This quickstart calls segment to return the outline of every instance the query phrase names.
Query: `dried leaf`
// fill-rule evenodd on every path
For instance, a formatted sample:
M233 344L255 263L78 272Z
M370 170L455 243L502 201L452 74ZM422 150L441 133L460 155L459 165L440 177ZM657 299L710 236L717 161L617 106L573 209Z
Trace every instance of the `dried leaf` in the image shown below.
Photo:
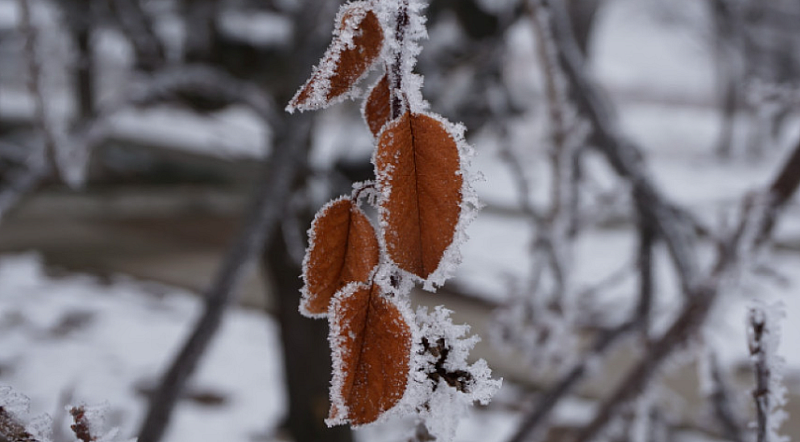
M461 210L463 180L457 141L441 121L428 115L407 113L388 124L381 134L375 159L379 186L390 194L381 204L381 217L385 225L384 234L387 251L390 257L399 267L426 280L439 266L445 251L453 241Z
M351 286L352 290L339 292L333 302L333 313L330 339L334 358L334 377L331 389L332 405L328 424L337 424L349 422L355 426L374 422L380 415L393 407L404 395L409 375L412 332L401 311L392 299L382 294L379 284Z
M384 74L380 80L373 86L365 103L363 111L364 117L371 131L376 138L379 135L380 131L389 120L391 112L391 93L388 75Z
M300 311L307 316L323 316L327 314L330 302L335 293L349 283L354 282L367 283L373 270L379 261L379 245L374 228L364 213L350 199L343 198L330 202L320 210L309 231L310 244L303 264L303 279L305 283Z
M351 91L353 87L369 70L380 55L384 40L383 31L378 18L366 2L355 2L344 5L339 17L339 25L334 33L333 41L308 81L298 92L287 107L291 113L294 109L305 110L313 110L325 107L335 99Z

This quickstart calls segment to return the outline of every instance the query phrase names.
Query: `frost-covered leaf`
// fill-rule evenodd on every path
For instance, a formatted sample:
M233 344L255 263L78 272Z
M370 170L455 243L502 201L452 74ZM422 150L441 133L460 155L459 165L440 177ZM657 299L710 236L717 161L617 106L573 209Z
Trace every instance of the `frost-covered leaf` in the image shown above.
M348 423L359 425L373 422L398 403L405 393L409 377L412 336L411 327L392 294L384 294L379 285L352 284L337 294L332 304L330 341L333 352L333 379L331 389L331 411L327 421L329 425Z
M389 123L380 135L375 161L378 183L385 197L381 204L381 219L384 224L384 238L389 256L402 269L425 280L439 268L446 250L453 242L461 213L463 177L457 139L442 120L426 114L407 112L398 119Z
M320 210L309 231L309 245L303 265L303 279L305 283L300 311L307 316L324 316L328 311L331 300L335 293L349 283L354 282L367 283L373 270L379 263L379 246L374 227L366 216L353 201L347 198L340 198L329 203Z
M303 111L323 108L333 103L334 99L348 95L359 80L367 74L381 53L384 41L383 31L377 15L371 10L368 2L361 1L344 4L337 17L338 25L331 44L309 80L297 93L286 108L290 113L297 109Z
M365 102L363 110L363 115L373 135L377 137L385 124L389 121L391 112L391 93L388 75L384 74L380 80L373 86Z

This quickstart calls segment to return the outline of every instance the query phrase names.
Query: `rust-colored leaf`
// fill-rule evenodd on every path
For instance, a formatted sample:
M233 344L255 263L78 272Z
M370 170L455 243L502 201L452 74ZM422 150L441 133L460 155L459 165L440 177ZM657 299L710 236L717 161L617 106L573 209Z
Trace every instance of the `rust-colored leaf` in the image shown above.
M287 107L289 111L297 110L312 110L326 107L336 98L348 93L361 78L367 73L379 56L384 42L383 31L379 20L373 11L369 9L367 2L354 2L344 6L339 15L339 24L334 34L333 40L327 51L307 82L298 92Z
M389 121L391 112L391 93L388 75L384 74L380 80L372 88L364 105L363 111L364 117L373 135L377 137L385 124Z
M323 316L327 313L333 294L351 282L367 283L371 273L379 261L379 246L375 231L367 217L350 199L344 198L330 202L320 210L309 232L310 244L306 254L303 269L303 278L305 283L300 311L309 316Z
M411 328L393 300L383 295L378 284L354 286L351 292L341 292L334 300L330 342L333 348L334 364L334 376L331 393L332 401L329 423L334 424L349 422L354 426L374 422L380 415L394 406L404 395L409 376L412 339Z
M388 189L389 195L381 204L381 218L386 224L384 233L387 251L391 259L401 268L426 280L439 266L445 251L453 241L461 210L463 178L461 172L459 151L456 140L441 121L428 115L407 112L399 118L389 123L380 136L375 161L379 186L383 189Z

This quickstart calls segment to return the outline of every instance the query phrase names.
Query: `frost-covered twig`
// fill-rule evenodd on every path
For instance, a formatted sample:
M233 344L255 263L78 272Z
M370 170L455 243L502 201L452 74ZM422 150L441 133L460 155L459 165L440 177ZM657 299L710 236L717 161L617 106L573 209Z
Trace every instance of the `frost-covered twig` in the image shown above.
M756 442L788 442L789 438L778 434L778 430L787 416L781 408L786 402L786 390L782 384L783 358L777 355L777 348L780 342L780 328L778 323L783 315L782 304L769 306L761 302L750 307L748 314L748 346L755 371L756 388L753 392L756 411Z
M528 2L537 43L539 63L542 68L547 102L547 133L545 138L550 168L550 198L541 209L535 208L530 198L531 188L522 159L509 146L502 146L500 153L509 168L516 185L522 211L527 216L532 235L529 251L531 264L525 285L520 284L515 302L499 313L495 322L501 331L495 334L508 346L522 353L532 366L549 367L573 359L576 340L574 334L577 312L571 274L573 241L577 233L578 190L580 182L578 171L579 152L583 150L587 135L586 124L577 116L577 110L571 101L569 85L558 61L558 51L553 39L553 31L546 12L538 2Z
M648 178L639 148L621 135L616 121L611 117L607 104L595 90L582 68L582 61L572 36L568 18L560 2L542 0L541 4L548 7L552 12L561 63L571 85L580 92L576 95L581 112L592 122L593 129L592 144L598 147L618 174L629 182L637 209L643 217L652 221L658 239L665 242L679 276L682 290L686 299L683 309L664 334L652 342L642 359L625 378L624 385L620 385L601 405L598 413L592 421L578 436L577 441L588 441L603 431L622 406L639 395L657 372L666 358L691 338L704 321L720 290L720 281L738 267L740 261L756 247L763 244L771 231L779 210L796 191L800 178L800 144L795 149L772 184L743 219L739 229L725 241L714 268L704 276L697 265L693 226L687 224L683 211L668 200Z
M736 231L732 233L719 251L714 266L700 283L691 288L681 312L661 337L654 341L637 365L624 377L625 381L602 403L598 413L589 425L584 428L577 438L575 442L587 442L600 434L617 414L620 408L638 395L658 371L665 360L692 337L702 325L718 297L722 282L731 274L739 269L742 260L746 259L757 247L762 246L770 236L781 211L800 185L800 139L797 145L770 185L744 215Z
M541 395L532 411L526 415L514 435L510 438L508 442L525 442L531 434L535 434L545 422L560 401L570 393L584 377L589 370L593 359L599 355L606 353L620 339L636 328L637 323L628 321L612 329L605 331L596 337L590 353L586 355L580 360L550 389Z
M409 0L400 0L395 19L395 51L391 66L387 66L387 73L389 77L390 87L390 111L391 119L395 119L401 116L403 109L402 85L404 73L403 62L404 64L404 45L409 24Z
M636 210L653 221L653 226L659 238L666 245L679 276L683 293L688 293L697 280L697 259L693 245L695 241L692 226L688 226L682 211L662 193L651 179L644 162L640 147L622 134L610 105L596 89L583 67L583 58L573 35L568 15L561 1L533 0L540 2L542 9L548 10L558 50L560 64L571 87L576 91L574 95L579 112L591 122L590 145L596 147L606 158L617 174L629 183L635 203Z

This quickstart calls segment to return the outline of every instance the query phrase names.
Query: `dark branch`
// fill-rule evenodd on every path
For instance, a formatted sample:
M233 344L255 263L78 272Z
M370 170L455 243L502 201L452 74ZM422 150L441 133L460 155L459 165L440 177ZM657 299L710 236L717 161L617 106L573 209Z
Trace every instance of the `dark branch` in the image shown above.
M626 322L599 335L593 344L591 353L582 358L554 387L546 392L539 398L535 407L524 419L517 431L508 442L524 442L528 436L534 434L546 420L559 402L563 398L572 391L588 372L591 358L606 352L621 338L637 327L635 322Z
M641 329L645 345L649 340L649 333L654 292L654 286L653 263L655 239L656 239L651 220L641 216L638 223L639 237L638 258L637 263L639 271L639 300L636 313L637 321L641 323Z
M686 222L681 210L665 197L651 180L645 166L640 147L623 136L610 105L596 89L587 75L582 55L575 41L569 17L561 1L539 0L530 0L540 5L539 9L548 10L559 54L559 61L573 91L580 113L588 119L593 127L589 142L604 155L618 175L626 180L631 187L637 211L643 216L653 221L653 226L659 238L665 243L680 277L683 290L686 294L697 279L697 260L692 245L694 241L693 229Z
M762 245L771 234L780 211L797 191L800 177L795 177L787 180L779 192L788 192L783 195L775 195L774 184L768 187L763 195L765 201L761 204L752 205L744 214L738 228L721 247L714 267L704 279L702 283L693 288L680 314L665 333L649 347L639 363L634 367L614 393L601 404L600 410L593 420L579 435L575 442L587 442L602 432L622 407L639 394L657 372L667 357L686 344L689 339L695 335L719 295L720 281L739 266L744 253ZM772 183L779 182L781 178L789 175L796 166L794 159L800 148L800 140L794 152L782 166Z

